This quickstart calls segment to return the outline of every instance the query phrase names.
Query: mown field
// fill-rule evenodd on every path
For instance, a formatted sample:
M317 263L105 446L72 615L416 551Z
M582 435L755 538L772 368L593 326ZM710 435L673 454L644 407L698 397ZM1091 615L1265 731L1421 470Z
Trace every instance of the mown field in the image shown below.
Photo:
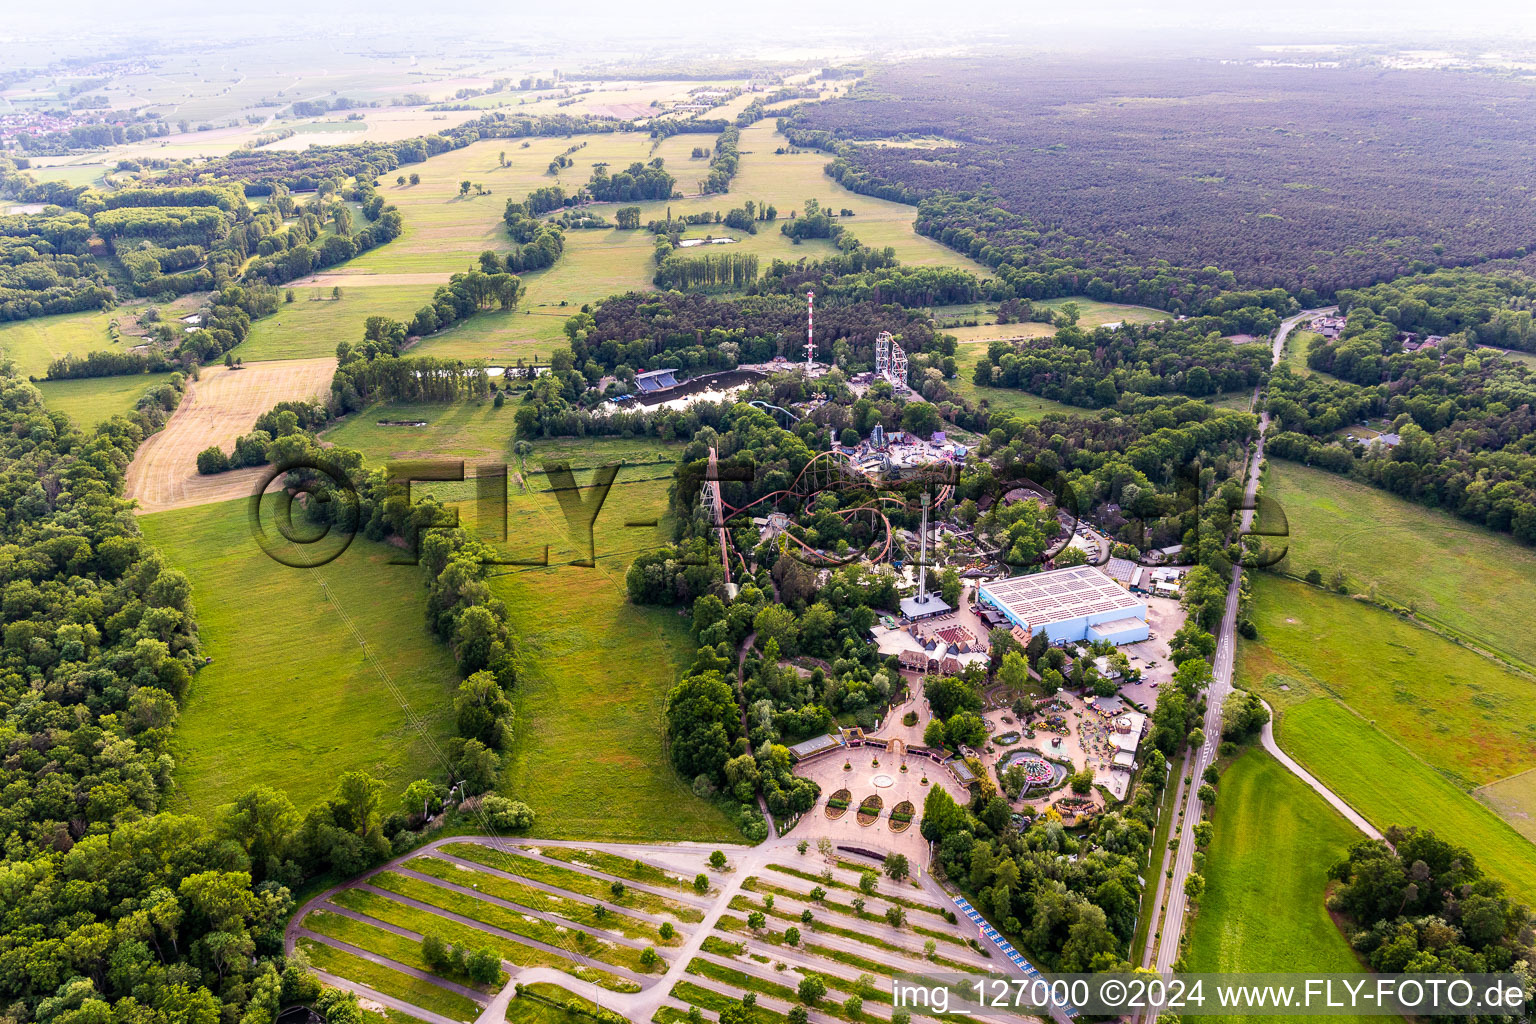
M282 304L276 313L253 322L247 338L232 351L246 362L333 355L340 340L361 341L366 317L377 315L409 318L430 296L435 286L387 285L355 286L350 283L342 285L342 297L338 300L329 299L330 287L318 289L324 297L317 301L312 298L317 289L294 284L295 302Z
M1536 898L1536 846L1494 813L1374 727L1332 701L1318 699L1288 710L1277 723L1277 739L1284 749L1379 828L1391 824L1412 825L1428 829L1468 849L1487 873L1503 881L1513 895L1528 905Z
M1259 639L1240 643L1236 683L1263 695L1276 710L1276 737L1283 748L1378 827L1406 823L1434 829L1468 847L1492 872L1528 898L1536 891L1536 848L1467 792L1473 787L1512 775L1536 762L1536 719L1526 698L1530 682L1469 651L1387 613L1349 599L1267 574L1256 576L1252 612Z
M426 631L424 594L417 569L386 564L393 549L358 538L346 553L322 569L288 569L265 556L249 533L244 500L147 515L138 520L147 538L191 580L204 653L214 660L196 675L176 729L177 806L203 814L260 784L283 788L301 809L328 795L342 772L363 769L386 781L389 803L414 778L442 776L424 737L417 732L366 657L363 638L436 743L452 735L451 693L459 678L447 648Z
M122 347L109 339L107 329L115 314L108 312L84 311L0 324L0 358L13 360L19 376L42 376L52 361L64 355L85 355L92 351L123 351Z
M84 430L115 415L131 413L138 400L145 392L167 380L172 374L160 373L36 382L49 408L65 412Z
M515 403L511 401L498 410L492 402L469 401L449 403L381 403L349 416L323 434L324 440L363 452L371 462L406 455L425 454L479 461L502 459L518 469L513 451ZM537 471L545 459L568 460L574 467L590 467L607 462L621 462L631 465L662 462L666 465L646 467L645 475L670 474L677 447L646 438L627 440L616 438L561 438L533 440L534 451L526 458L529 471ZM380 421L426 421L426 427L385 426Z
M623 573L636 553L663 542L660 525L630 526L626 523L659 521L664 516L676 447L645 439L565 439L535 442L525 491L514 478L509 484L506 559L542 560L547 544L549 567L508 565L493 570L492 587L508 606L519 646L515 745L507 757L502 790L531 804L540 816L534 834L545 837L663 839L685 834L702 839L729 839L738 834L716 807L698 799L672 771L662 741L662 701L693 652L685 618L671 611L628 604ZM506 460L515 475L520 466L510 451L512 406L497 410L487 402L449 405L377 406L328 432L325 439L364 451L373 462L399 455L436 455L473 460ZM567 460L576 470L576 485L586 488L593 476L584 469L611 462L625 463L592 525L593 567L571 565L590 553L580 524L573 531L541 467L545 459ZM380 427L378 419L427 418L429 428ZM471 485L435 485L445 500L467 497ZM461 524L476 529L474 508L461 506Z
M1365 973L1347 942L1330 917L1324 903L1331 868L1362 835L1320 797L1260 748L1251 747L1238 756L1222 775L1212 819L1216 831L1205 860L1206 890L1189 928L1185 958L1190 971L1219 973L1306 972L1338 974ZM1267 1019L1244 1014L1243 1021Z
M686 619L670 610L632 606L624 594L624 571L634 554L659 542L657 527L627 527L625 523L659 518L665 511L668 479L625 483L631 476L622 470L594 526L595 568L559 564L586 556L585 546L572 540L552 494L534 494L510 503L509 534L526 542L549 543L550 568L512 568L493 580L493 588L511 610L520 646L516 744L503 780L506 788L531 804L540 815L534 834L555 837L664 840L685 836L702 841L732 838L735 832L718 809L698 799L671 768L663 743L664 698L692 654ZM635 477L657 476L657 466L634 470ZM592 474L578 473L577 484L587 484Z
M1413 503L1380 490L1330 473L1275 459L1265 475L1265 493L1284 508L1289 528L1288 553L1280 568L1299 576L1316 567L1328 580L1336 569L1343 569L1353 592L1365 592L1374 583L1379 597L1407 607L1482 646L1536 667L1536 631L1529 627L1536 618L1536 551L1449 514Z
M1278 706L1292 705L1317 696L1330 696L1355 710L1466 789L1500 779L1536 765L1536 708L1530 701L1531 680L1411 622L1358 601L1273 575L1256 576L1251 613L1260 635L1256 642L1246 642L1240 676Z

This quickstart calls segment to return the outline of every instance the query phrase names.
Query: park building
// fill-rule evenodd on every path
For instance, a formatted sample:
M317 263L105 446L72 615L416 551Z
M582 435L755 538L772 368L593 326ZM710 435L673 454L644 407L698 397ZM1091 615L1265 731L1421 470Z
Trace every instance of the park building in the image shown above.
M1012 625L1028 633L1043 632L1053 644L1086 641L1107 641L1114 644L1136 643L1149 637L1146 602L1142 596L1129 592L1108 575L1091 566L1076 566L1052 571L989 582L977 589L980 603L996 610Z

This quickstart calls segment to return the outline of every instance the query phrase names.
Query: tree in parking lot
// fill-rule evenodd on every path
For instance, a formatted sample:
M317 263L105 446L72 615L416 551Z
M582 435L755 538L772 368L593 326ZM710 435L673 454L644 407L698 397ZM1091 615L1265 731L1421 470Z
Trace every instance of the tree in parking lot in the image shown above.
M800 981L797 993L801 1001L808 1005L814 1005L825 996L827 990L825 982L818 974L808 974Z
M501 958L494 948L480 947L468 953L466 957L466 973L476 983L489 985L497 981L501 973Z

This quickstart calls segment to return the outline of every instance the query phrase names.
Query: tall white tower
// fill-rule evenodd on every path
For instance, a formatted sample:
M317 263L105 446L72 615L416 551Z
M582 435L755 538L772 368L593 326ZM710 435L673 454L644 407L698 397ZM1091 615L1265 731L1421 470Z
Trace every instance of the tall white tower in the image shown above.
M805 368L808 375L813 371L815 350L813 324L813 312L814 290L807 292L807 329L806 352L806 363Z
M926 555L928 532L929 493L925 490L922 495L921 508L919 575L917 595L917 602L924 604L928 601L928 595L926 589L926 579L927 559Z

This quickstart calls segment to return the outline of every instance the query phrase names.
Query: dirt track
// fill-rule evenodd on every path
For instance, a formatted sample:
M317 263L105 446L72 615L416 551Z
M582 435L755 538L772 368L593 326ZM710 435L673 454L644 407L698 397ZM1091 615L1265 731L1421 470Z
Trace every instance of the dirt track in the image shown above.
M220 366L202 370L202 379L193 384L165 428L142 443L129 467L126 480L126 497L139 501L138 514L192 506L248 496L264 469L258 467L209 476L198 475L195 463L197 453L214 444L231 453L236 438L252 429L258 416L280 402L326 395L337 362L333 357L252 363L236 371Z

